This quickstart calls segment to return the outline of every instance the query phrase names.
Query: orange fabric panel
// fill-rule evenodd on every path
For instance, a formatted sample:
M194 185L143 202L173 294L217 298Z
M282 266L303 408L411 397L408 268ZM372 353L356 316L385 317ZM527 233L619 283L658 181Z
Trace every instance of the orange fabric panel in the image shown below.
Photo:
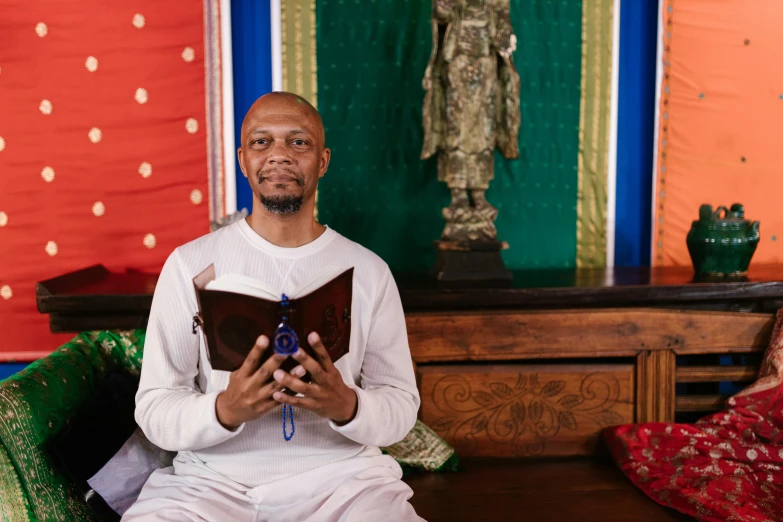
M779 27L783 16L783 4L777 0L757 0L751 3L736 0L717 2L710 0L662 0L663 26L662 86L659 123L652 248L654 266L690 265L686 236L701 204L708 203L715 207L739 202L745 206L747 218L761 221L761 239L752 264L783 262L783 207L780 202L783 161L783 64L778 55L783 46L783 30Z
M204 4L201 0L112 2L84 0L76 5L71 0L0 0L0 147L0 359L33 359L50 351L73 335L51 335L47 317L35 310L35 282L100 262L113 270L135 269L157 271L175 246L209 232Z

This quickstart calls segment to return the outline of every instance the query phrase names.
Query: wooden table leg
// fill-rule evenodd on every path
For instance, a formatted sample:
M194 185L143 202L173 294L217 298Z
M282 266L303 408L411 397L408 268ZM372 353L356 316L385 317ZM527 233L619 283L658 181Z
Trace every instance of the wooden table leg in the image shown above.
M670 350L663 350L659 351L643 351L638 354L636 360L637 380L636 384L637 416L637 422L673 422L675 409L675 379L676 357L674 352Z

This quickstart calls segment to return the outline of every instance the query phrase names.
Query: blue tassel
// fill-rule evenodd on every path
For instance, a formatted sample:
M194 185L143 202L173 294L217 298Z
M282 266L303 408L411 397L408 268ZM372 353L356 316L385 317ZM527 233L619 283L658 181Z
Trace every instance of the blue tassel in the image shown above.
M283 404L282 409L283 431L283 436L286 441L290 441L294 435L295 431L295 426L292 406L287 404ZM290 428L291 426L290 434L287 433L286 427L287 421L287 416L290 421Z

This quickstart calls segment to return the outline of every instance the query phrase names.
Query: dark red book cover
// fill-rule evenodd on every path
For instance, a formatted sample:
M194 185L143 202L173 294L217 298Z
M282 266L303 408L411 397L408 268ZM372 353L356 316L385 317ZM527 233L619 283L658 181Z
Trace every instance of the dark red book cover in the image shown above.
M275 332L283 317L283 308L280 302L232 292L206 289L206 284L215 279L214 265L211 265L193 280L199 308L198 313L194 318L194 333L200 325L206 339L208 358L213 369L232 372L240 367L260 335L266 335L271 342L262 358L262 364L275 352L272 343ZM308 335L314 331L319 334L333 362L348 353L350 340L353 269L352 267L306 295L289 300L288 313L288 322L297 334L300 348L318 360L307 340ZM288 372L299 364L292 358L288 358L281 367ZM309 374L301 379L309 383Z

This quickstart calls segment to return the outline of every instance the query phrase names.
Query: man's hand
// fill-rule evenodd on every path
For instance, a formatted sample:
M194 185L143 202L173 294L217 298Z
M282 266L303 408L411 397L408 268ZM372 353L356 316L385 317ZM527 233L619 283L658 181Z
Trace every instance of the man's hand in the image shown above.
M304 408L322 417L327 418L339 424L345 424L351 421L355 416L358 404L358 400L355 392L345 384L341 375L332 362L318 335L314 332L308 336L309 342L314 351L318 361L309 356L304 350L299 349L292 357L300 363L299 367L293 369L291 374L279 369L273 373L275 381L282 387L303 395L303 397L290 396L280 391L274 392L273 397L277 402ZM305 369L312 377L312 383L308 384L299 379L304 373Z
M216 403L216 412L219 422L228 429L233 430L243 423L260 417L277 406L277 402L272 399L272 394L282 388L275 380L268 381L272 375L287 357L274 354L262 365L260 365L261 357L269 345L268 337L260 336L241 367L230 374L228 389L218 395Z

